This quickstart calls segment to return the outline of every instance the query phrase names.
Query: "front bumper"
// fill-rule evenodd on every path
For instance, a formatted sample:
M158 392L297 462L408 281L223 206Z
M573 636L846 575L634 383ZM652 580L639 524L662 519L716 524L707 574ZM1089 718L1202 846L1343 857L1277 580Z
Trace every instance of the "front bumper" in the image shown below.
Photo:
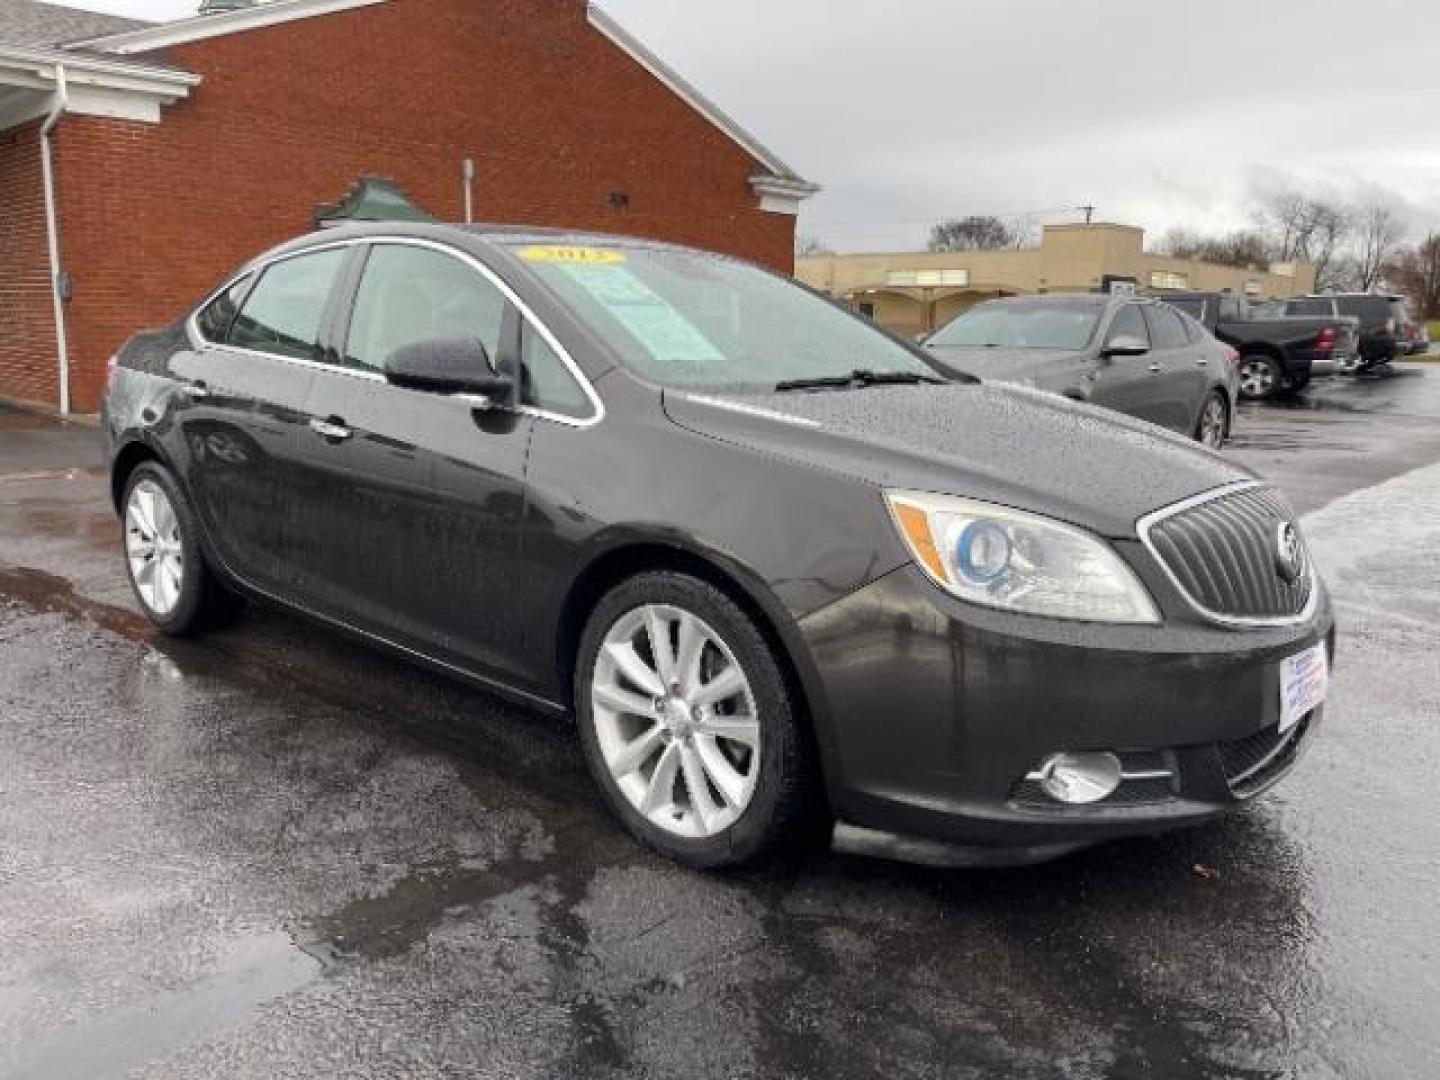
M1154 833L1200 823L1230 811L1278 781L1296 762L1324 720L1318 711L1283 739L1280 734L1280 662L1322 639L1333 645L1333 619L1323 593L1313 616L1304 625L1250 630L1225 629L1181 613L1161 627L1124 627L1066 623L981 609L950 598L913 567L905 567L802 622L825 698L821 734L833 807L841 824L881 834L920 838L984 849L1018 849L1051 854L1116 837ZM1055 751L1118 751L1128 773L1147 774L1094 806L1072 806L1049 800L1027 776Z

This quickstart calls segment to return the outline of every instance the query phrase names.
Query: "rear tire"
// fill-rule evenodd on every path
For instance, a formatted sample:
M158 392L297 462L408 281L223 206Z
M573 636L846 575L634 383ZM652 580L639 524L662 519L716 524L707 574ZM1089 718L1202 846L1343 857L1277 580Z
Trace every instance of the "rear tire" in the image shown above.
M1230 434L1230 411L1224 395L1217 391L1211 391L1207 397L1202 409L1194 434L1195 440L1210 449L1217 451L1222 450Z
M829 823L809 732L773 649L760 628L728 595L705 581L676 572L645 572L620 584L599 602L582 635L574 687L578 725L587 765L610 810L635 837L664 856L691 867L705 869L744 864L821 836Z
M1264 401L1272 399L1280 394L1285 384L1283 371L1278 361L1272 357L1258 354L1242 356L1240 363L1240 395L1248 400Z
M167 636L182 637L232 622L243 608L243 601L220 585L204 557L197 518L170 471L155 461L141 464L128 476L121 506L126 573L144 614Z

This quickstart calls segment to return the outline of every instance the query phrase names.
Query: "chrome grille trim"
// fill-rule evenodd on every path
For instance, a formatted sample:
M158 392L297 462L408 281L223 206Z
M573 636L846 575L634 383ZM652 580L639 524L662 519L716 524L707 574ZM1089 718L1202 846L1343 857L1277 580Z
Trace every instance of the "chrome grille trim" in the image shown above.
M1268 567L1269 554L1246 540L1246 523L1236 518L1231 508L1219 505L1224 500L1250 493L1272 491L1270 485L1260 481L1242 481L1205 492L1151 513L1137 522L1137 533L1148 552L1188 606L1205 619L1223 627L1256 628L1296 626L1310 621L1318 606L1321 587L1307 549L1301 581L1308 585L1308 594L1302 610L1295 614L1256 616L1236 615L1214 610L1201 602L1157 545L1154 535L1155 528L1177 515L1203 508L1207 522L1229 541L1218 551L1202 534L1200 539L1206 543L1209 557L1187 558L1188 568L1205 574L1217 594L1235 608L1263 609L1266 603L1264 582L1277 577ZM1178 549L1180 543L1171 537L1166 540ZM1212 568L1220 574L1218 578L1212 574Z

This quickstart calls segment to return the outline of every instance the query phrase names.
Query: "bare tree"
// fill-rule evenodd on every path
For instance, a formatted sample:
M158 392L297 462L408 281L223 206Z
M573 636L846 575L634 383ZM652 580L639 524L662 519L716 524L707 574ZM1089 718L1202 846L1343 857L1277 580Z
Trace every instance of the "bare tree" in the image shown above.
M1275 252L1268 237L1256 230L1240 230L1219 236L1206 236L1190 230L1177 228L1169 231L1162 240L1158 251L1178 258L1193 259L1228 266L1243 268L1268 266Z
M932 227L928 246L931 252L973 251L978 250L989 251L1012 247L1016 242L1015 231L1001 219L993 216L970 216L960 219L949 219L938 223Z
M795 254L797 258L807 258L834 254L833 249L823 240L817 236L805 234L797 234L795 241Z
M1354 221L1352 212L1343 206L1317 201L1313 203L1312 224L1313 228L1306 246L1307 259L1315 266L1317 290L1324 291L1340 288L1344 274L1343 255L1344 248L1353 231Z
M1410 299L1422 319L1440 319L1440 234L1432 234L1416 247L1399 252L1385 268L1384 276Z
M1388 203L1376 201L1362 208L1357 214L1357 238L1355 255L1358 262L1359 288L1363 291L1372 291L1379 283L1383 271L1405 234L1405 225L1398 211Z

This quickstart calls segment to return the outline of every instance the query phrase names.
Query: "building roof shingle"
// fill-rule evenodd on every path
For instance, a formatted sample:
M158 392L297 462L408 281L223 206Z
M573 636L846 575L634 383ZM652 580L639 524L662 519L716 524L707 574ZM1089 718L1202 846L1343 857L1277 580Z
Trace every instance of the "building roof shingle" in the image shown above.
M82 10L40 0L0 0L0 45L48 47L141 29L153 24L144 21Z

